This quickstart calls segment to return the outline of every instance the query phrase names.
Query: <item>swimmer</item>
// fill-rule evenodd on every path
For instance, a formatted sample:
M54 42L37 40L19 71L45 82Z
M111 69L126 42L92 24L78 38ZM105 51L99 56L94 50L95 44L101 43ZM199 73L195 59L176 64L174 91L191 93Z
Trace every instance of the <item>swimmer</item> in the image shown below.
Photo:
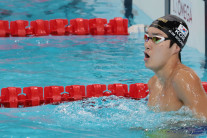
M159 18L152 23L147 30L144 36L145 42L145 52L144 50L145 57L144 59L146 67L152 70L156 74L149 80L148 85L150 94L148 104L148 106L152 109L160 111L174 111L179 110L182 106L186 106L191 109L197 118L202 118L207 119L207 96L202 86L201 81L194 71L190 68L181 63L181 52L186 42L189 35L189 30L186 24L183 20L176 16L172 15L169 15Z

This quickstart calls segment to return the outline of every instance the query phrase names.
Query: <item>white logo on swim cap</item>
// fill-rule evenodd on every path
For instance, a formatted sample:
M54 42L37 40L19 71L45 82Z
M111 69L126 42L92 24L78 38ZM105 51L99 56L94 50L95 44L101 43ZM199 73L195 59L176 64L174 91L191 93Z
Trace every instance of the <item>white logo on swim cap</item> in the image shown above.
M179 31L186 37L188 33L188 31L181 23L178 28Z

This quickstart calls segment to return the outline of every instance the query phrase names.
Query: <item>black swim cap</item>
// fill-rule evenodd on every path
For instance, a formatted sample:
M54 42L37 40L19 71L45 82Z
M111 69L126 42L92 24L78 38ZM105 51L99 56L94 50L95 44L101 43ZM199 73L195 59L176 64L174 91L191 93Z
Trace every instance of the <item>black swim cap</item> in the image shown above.
M162 17L152 22L152 24L148 27L154 27L159 29L165 33L166 33L167 36L173 41L182 49L184 46L186 42L189 35L189 30L187 25L184 20L174 15L167 15Z

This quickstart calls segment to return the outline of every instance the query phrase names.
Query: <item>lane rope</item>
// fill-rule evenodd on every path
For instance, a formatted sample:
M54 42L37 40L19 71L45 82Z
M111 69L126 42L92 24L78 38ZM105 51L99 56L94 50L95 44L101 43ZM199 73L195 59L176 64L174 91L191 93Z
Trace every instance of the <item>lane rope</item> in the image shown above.
M56 36L69 35L129 35L128 30L128 19L124 19L121 17L114 17L116 18L110 20L107 24L107 19L103 18L85 19L81 18L71 19L70 22L66 19L62 19L44 20L40 19L33 21L30 22L30 27L29 25L29 21L23 20L9 21L11 22L4 20L0 20L0 37L17 37L38 36L45 36L52 35Z
M149 93L147 84L143 83L139 83L131 84L129 86L126 84L117 83L115 84L111 84L107 85L103 84L93 84L85 86L84 85L80 85L60 86L47 86L43 88L44 87L33 86L21 88L17 87L12 87L2 88L1 91L0 103L1 107L10 108L26 107L37 106L45 104L58 104L64 102L74 101L81 100L88 98L95 97L110 96L112 95L119 96L127 98L135 99L140 100L138 99L146 98ZM202 82L202 86L207 94L207 82Z

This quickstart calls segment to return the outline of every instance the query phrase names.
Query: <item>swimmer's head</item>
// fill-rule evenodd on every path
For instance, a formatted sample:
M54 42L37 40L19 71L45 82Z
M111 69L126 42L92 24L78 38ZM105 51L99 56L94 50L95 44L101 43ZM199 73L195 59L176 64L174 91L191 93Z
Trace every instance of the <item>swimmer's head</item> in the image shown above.
M174 15L167 15L162 17L152 22L152 24L148 27L154 27L159 29L165 33L170 39L172 41L177 44L180 48L182 51L182 49L186 43L189 35L189 30L187 25L184 20Z
M145 65L146 67L153 70L153 71L157 71L163 67L168 63L172 63L167 61L176 61L177 56L181 63L181 51L185 44L189 35L189 31L187 26L185 22L183 20L176 16L172 15L168 15L163 17L159 18L152 23L146 31L146 33L144 37L145 41L144 46L145 44L145 59L144 57Z

